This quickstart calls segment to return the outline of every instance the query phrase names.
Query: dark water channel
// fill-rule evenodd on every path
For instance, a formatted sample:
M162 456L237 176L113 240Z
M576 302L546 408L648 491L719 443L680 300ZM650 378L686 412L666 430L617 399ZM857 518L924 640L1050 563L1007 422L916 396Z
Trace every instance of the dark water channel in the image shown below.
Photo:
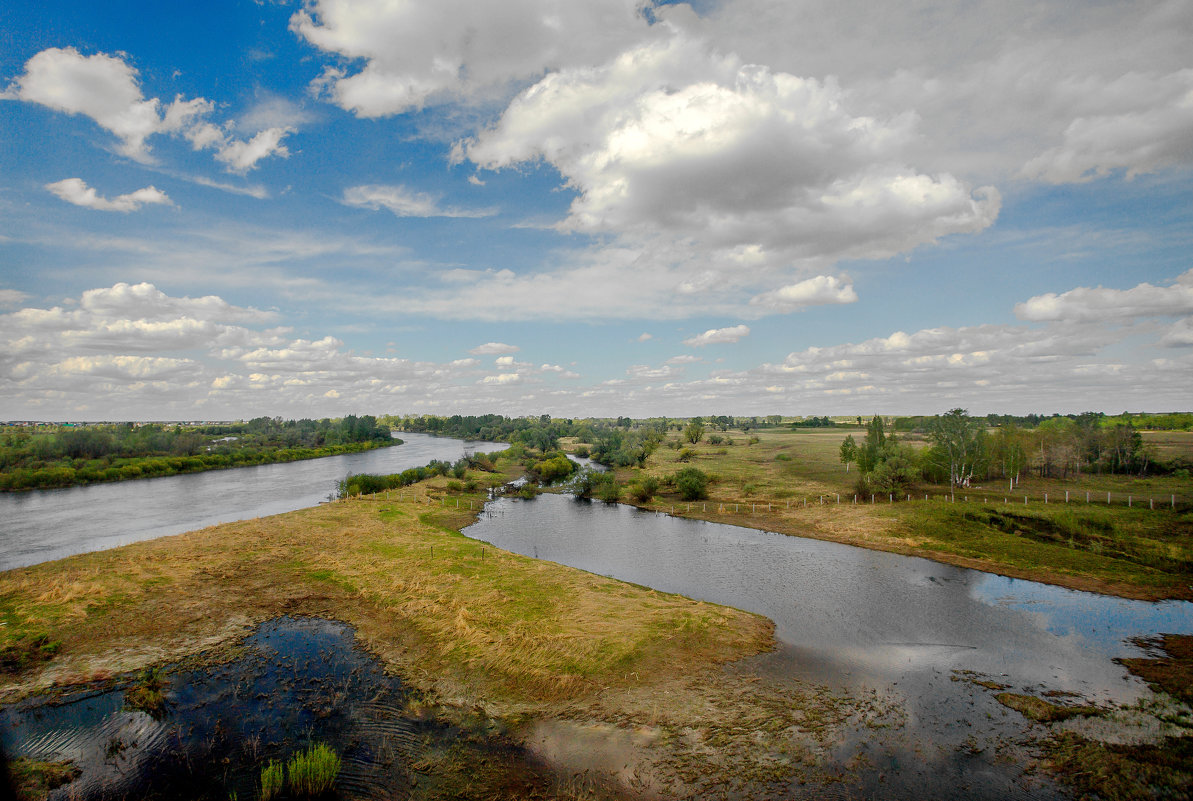
M339 622L306 618L282 618L265 624L249 637L237 659L213 668L169 671L166 712L156 716L126 707L123 689L65 697L51 706L35 698L0 711L0 742L11 759L22 756L43 761L71 760L82 771L76 780L52 792L50 799L257 799L262 769L270 760L282 761L313 743L329 744L343 759L336 785L336 797L362 799L452 797L457 793L503 796L535 791L544 782L533 765L486 718L475 716L449 722L427 714L410 690L355 644L351 628ZM480 766L507 765L504 773ZM477 786L480 772L488 785Z
M254 518L314 506L334 492L337 481L349 473L395 473L436 460L454 461L467 453L504 450L506 443L474 442L403 432L401 445L364 452L299 461L53 490L0 494L0 571L192 530L219 523Z
M967 670L1021 693L1070 692L1093 703L1130 703L1150 695L1145 685L1112 660L1116 657L1145 655L1127 639L1161 632L1193 634L1193 604L1186 602L1145 603L1068 590L909 557L727 525L681 519L628 507L547 494L531 501L500 498L466 534L508 550L671 592L756 612L775 620L779 651L755 660L759 672L850 688L876 691L905 708L908 720L900 730L841 743L841 758L862 752L871 768L859 781L865 797L989 797L1053 797L1053 788L1020 775L1023 755L1007 747L1008 738L1021 738L1031 726L993 699L994 692L965 680Z

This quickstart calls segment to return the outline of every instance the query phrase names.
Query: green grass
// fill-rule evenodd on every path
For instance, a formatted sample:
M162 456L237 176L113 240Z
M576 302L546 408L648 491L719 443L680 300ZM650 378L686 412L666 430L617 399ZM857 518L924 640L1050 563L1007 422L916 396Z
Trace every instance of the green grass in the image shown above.
M293 755L286 765L287 783L291 794L298 798L316 798L331 790L341 768L341 759L328 745L319 743Z
M1029 571L1044 568L1073 577L1161 590L1180 590L1187 587L1193 572L1193 514L1107 507L1029 507L995 504L928 502L879 507L874 514L895 520L901 533L917 542L921 548Z
M260 801L268 801L280 795L284 788L285 780L284 766L280 761L271 760L262 768L260 778Z

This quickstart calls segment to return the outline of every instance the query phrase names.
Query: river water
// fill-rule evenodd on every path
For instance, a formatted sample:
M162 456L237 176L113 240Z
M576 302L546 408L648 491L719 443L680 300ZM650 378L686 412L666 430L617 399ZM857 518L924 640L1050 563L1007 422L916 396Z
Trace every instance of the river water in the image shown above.
M1026 777L1005 749L1007 738L1021 738L1031 726L966 677L993 680L1015 693L1072 693L1093 703L1131 703L1149 696L1148 688L1113 659L1144 654L1127 640L1162 632L1193 634L1193 603L1183 602L1146 603L1087 593L955 567L927 560L728 525L678 518L625 506L580 500L564 495L544 495L532 500L499 498L465 534L504 549L671 592L760 613L775 621L779 650L755 660L759 672L859 690L875 690L907 711L907 724L897 732L848 744L840 758L864 751L874 769L861 786L883 797L1051 797L1053 791ZM866 752L876 739L882 742L876 754Z
M192 530L219 523L254 518L314 506L334 493L337 481L349 473L390 474L438 460L454 461L467 453L504 450L509 444L483 441L474 442L403 432L401 445L364 452L308 460L52 490L0 494L0 571Z

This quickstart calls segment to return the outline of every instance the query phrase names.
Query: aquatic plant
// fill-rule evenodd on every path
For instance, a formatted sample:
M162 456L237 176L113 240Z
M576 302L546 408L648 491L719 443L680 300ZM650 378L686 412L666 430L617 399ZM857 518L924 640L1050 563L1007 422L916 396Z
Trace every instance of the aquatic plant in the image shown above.
M285 781L284 766L280 761L270 760L266 766L262 768L260 780L261 786L260 801L269 801L281 794L284 787Z
M322 743L317 743L293 755L286 765L288 784L291 793L300 798L317 797L331 789L341 768L341 759L330 747Z
M142 673L137 683L124 692L124 703L126 707L143 711L156 718L165 712L165 699L163 690L167 683L164 673L161 668L147 668Z

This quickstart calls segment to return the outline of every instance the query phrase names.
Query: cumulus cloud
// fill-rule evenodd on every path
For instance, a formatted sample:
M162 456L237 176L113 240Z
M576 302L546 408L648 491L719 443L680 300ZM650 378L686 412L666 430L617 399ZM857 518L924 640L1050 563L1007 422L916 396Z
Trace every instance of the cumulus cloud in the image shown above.
M291 17L291 29L315 47L364 65L356 72L333 66L314 84L316 89L333 102L361 117L380 117L418 109L427 104L450 99L467 102L487 99L511 82L537 78L547 69L600 62L629 42L651 34L642 11L644 0L590 0L580 3L560 3L553 0L514 0L499 4L449 0L433 3L395 3L384 0L314 0Z
M714 37L720 46L750 61L800 75L837 75L849 98L880 114L914 109L920 121L915 161L933 171L1001 179L1022 173L1052 181L1082 180L1115 168L1140 173L1164 166L1189 166L1193 159L1187 144L1187 107L1181 97L1193 24L1186 2L1110 3L1087 6L1076 16L1062 0L974 0L963 5L920 4L914 14L896 5L877 5L861 0L737 0L717 5L707 16L686 20L692 34Z
M497 342L489 342L478 346L469 350L470 354L475 356L486 355L497 355L515 353L522 349L518 346Z
M1021 319L1032 321L1068 320L1073 321L1114 321L1143 317L1193 315L1193 269L1180 275L1171 286L1156 286L1146 282L1126 290L1080 287L1060 294L1050 293L1034 297L1014 307L1015 314Z
M717 329L710 329L696 336L683 340L684 344L694 347L701 347L713 344L722 344L735 343L750 335L750 330L748 326L741 324L736 326Z
M858 298L851 283L834 276L818 276L750 298L750 303L779 311L794 311L811 306L837 304L846 304L856 302Z
M496 213L496 209L484 209L470 210L439 206L439 199L431 195L415 191L400 185L362 185L345 189L341 201L344 205L377 210L384 208L399 217L432 217L477 218L491 216Z
M489 170L541 158L554 165L577 192L563 229L651 238L661 231L673 245L714 253L703 266L716 270L717 256L736 267L784 268L799 260L887 257L950 234L983 230L998 216L999 196L991 186L975 190L950 174L926 175L906 166L903 151L916 134L912 114L879 119L855 113L834 81L800 77L749 64L679 35L626 52L602 67L555 71L515 98L496 125L459 146L458 154Z
M294 128L278 127L262 130L247 141L234 139L223 129L204 120L214 111L215 104L203 98L184 100L180 94L170 103L144 96L137 71L121 57L101 53L85 56L73 47L45 49L27 60L24 74L15 79L5 92L4 97L36 103L61 112L86 116L119 139L118 152L138 162L149 163L153 160L147 140L152 136L162 134L182 134L197 149L214 148L218 160L226 164L229 171L243 173L268 156L287 156L289 151L280 143L283 136L294 132Z
M45 185L46 189L65 201L75 205L96 210L126 212L138 210L143 205L151 204L173 205L169 197L154 186L147 187L109 199L98 195L97 191L78 178L70 178Z

